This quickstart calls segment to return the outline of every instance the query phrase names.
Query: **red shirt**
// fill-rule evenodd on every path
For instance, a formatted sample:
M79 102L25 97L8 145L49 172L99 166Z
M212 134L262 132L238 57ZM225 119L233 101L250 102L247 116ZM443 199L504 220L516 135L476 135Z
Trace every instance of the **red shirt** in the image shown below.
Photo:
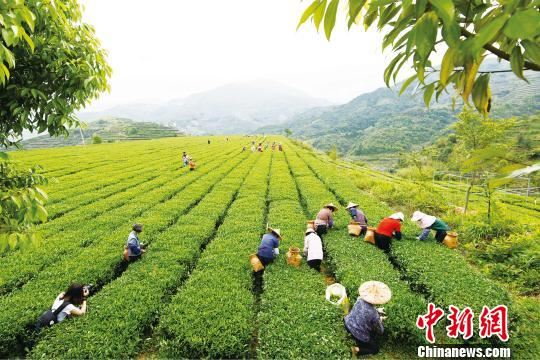
M389 218L384 218L379 224L376 231L379 234L384 235L390 237L392 237L393 233L396 232L401 232L401 225L400 221L395 219Z

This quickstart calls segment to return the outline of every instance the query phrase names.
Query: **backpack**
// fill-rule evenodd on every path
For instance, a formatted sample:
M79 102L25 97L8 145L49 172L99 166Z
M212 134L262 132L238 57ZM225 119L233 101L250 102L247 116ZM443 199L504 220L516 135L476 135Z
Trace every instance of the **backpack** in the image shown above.
M40 330L42 328L49 327L57 323L58 321L58 316L68 304L69 305L71 304L65 300L56 310L52 311L52 309L50 309L44 312L38 319L36 323L36 330Z

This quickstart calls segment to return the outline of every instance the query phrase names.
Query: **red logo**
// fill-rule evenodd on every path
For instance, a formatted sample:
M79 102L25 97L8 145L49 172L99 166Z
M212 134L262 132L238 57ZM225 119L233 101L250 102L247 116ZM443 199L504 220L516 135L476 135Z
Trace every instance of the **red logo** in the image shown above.
M485 305L479 317L479 324L480 332L479 334L481 338L485 338L490 337L494 335L498 336L500 340L504 341L508 341L509 337L508 332L508 326L507 317L508 313L506 305L499 305L491 309Z
M491 309L487 306L484 306L479 317L479 336L482 338L488 338L496 334L501 341L508 341L509 337L508 328L508 308L504 305L499 305ZM466 307L462 310L450 304L449 309L449 313L447 317L449 324L446 328L448 337L453 338L457 338L460 334L465 341L473 336L474 320L474 313L471 308ZM418 328L425 331L425 335L428 342L433 343L435 342L434 328L445 314L444 309L437 307L434 303L429 303L427 313L418 317L416 323Z
M433 330L434 327L437 323L444 315L444 311L440 308L436 307L433 303L428 303L428 313L424 315L417 318L417 322L416 324L419 329L426 329L426 339L431 343L435 343L435 338Z

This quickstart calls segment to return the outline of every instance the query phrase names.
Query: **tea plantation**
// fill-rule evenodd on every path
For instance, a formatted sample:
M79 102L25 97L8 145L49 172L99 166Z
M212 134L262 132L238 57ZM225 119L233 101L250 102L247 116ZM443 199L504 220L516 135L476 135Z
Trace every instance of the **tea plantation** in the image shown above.
M471 266L459 249L453 251L434 242L415 241L419 229L407 219L403 241L395 241L390 255L347 233L349 217L344 208L348 201L358 202L372 225L399 208L382 200L357 183L363 171L332 161L282 137L189 137L14 152L10 156L25 165L42 164L46 176L58 179L47 187L49 221L39 227L44 240L33 249L12 251L0 257L0 358L24 357L45 359L120 358L275 358L350 359L353 342L344 329L341 310L325 301L325 287L334 280L346 286L352 303L356 300L358 286L366 280L380 280L391 286L393 298L385 307L388 316L382 351L375 359L416 359L416 346L426 343L424 332L415 326L417 317L424 314L430 301L447 310L449 305L472 308L479 315L483 306L507 305L509 309L510 343L515 358L527 359L538 349L538 332L531 330L507 290ZM304 262L299 268L288 266L284 256L290 246L302 247L306 221L314 218L321 206L329 202L337 203L336 226L325 238L326 254L324 275L309 269ZM95 284L85 316L69 320L36 334L32 327L39 315L50 306L56 296L72 282ZM255 252L267 224L281 229L283 238L277 260L264 271L264 289L254 289L248 256ZM142 260L128 265L122 261L123 246L134 222L145 224L140 241L150 244ZM285 151L250 152L251 141L282 142ZM464 340L447 338L443 320L436 327L437 344L461 344ZM187 151L198 164L194 172L181 165L181 151ZM476 335L469 343L508 346L492 339L481 339ZM537 305L531 315L537 318Z

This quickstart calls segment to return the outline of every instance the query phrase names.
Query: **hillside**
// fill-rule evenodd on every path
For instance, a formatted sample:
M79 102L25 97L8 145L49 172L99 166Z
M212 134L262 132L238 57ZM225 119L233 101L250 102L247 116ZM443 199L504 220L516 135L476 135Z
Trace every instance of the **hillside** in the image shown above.
M344 105L313 109L298 115L282 125L259 128L258 133L282 133L285 128L291 128L294 137L307 141L316 147L325 150L335 145L341 153L351 156L369 156L377 158L384 158L401 151L407 151L429 143L446 132L447 126L456 121L451 106L451 98L448 94L441 96L439 103L433 103L430 109L426 109L421 95L416 97L411 90L399 96L400 83L391 88L381 88L369 93L361 95ZM540 109L540 74L535 72L526 72L530 85L519 79L512 73L493 73L491 84L494 104L491 116L497 118L533 114ZM504 65L493 61L486 61L482 70L498 70L505 69ZM460 107L458 103L456 110Z
M94 135L98 135L105 142L110 142L132 140L138 140L168 137L175 137L180 133L176 129L150 122L135 122L129 119L115 118L110 118L89 122L82 132L85 143L91 143ZM27 149L57 147L78 145L82 144L81 133L79 129L71 130L68 137L59 137L53 138L48 135L43 135L22 141L23 148Z
M82 359L87 358L258 358L263 359L304 358L306 353L315 359L349 358L352 341L343 327L343 310L327 302L324 296L329 281L344 284L353 305L361 283L370 280L384 281L392 290L392 300L384 306L388 315L380 354L371 358L385 360L414 358L417 346L426 344L424 331L417 328L415 319L426 312L430 300L446 310L449 305L468 306L478 315L483 306L508 305L512 323L510 346L515 359L531 358L538 323L518 313L517 305L505 288L468 264L459 250L451 250L432 240L417 242L418 227L408 220L412 208L421 203L417 196L429 188L408 181L385 179L383 173L350 169L351 163L337 162L279 136L267 139L284 143L284 151L266 151L262 153L240 150L252 140L244 137L213 137L210 145L205 137L180 137L141 142L138 147L129 142L91 146L14 152L13 157L22 162L40 163L48 173L59 181L47 185L49 221L38 227L44 238L39 247L3 254L0 264L0 358ZM349 200L360 202L372 225L399 208L407 214L401 241L394 241L390 255L346 232L350 217L343 208ZM306 224L329 201L342 208L335 215L335 227L325 235L325 273L319 273L308 267L304 258L298 268L287 264L286 253L290 247L302 247ZM51 305L54 298L73 280L95 284L88 300L89 313L36 334L32 326L40 314ZM264 287L255 286L248 258L256 250L267 224L281 229L280 254L264 271ZM145 225L140 240L148 245L146 253L136 262L125 263L120 254L134 221ZM474 339L447 338L443 320L436 327L437 344L497 344L495 337L480 340L475 322ZM510 207L507 214L535 226L534 212L517 206ZM180 165L179 154L186 150L199 164L194 172ZM409 207L379 199L386 188L401 192L393 201L408 201ZM473 232L463 233L460 244L467 244ZM445 217L453 228L459 225L459 219ZM442 195L429 187L430 196ZM519 357L518 348L528 350ZM530 312L537 316L538 306Z
M253 81L253 82L229 84L183 98L171 100L163 104L154 105L148 104L130 104L119 106L95 113L89 112L83 112L78 115L83 119L91 120L107 116L116 116L125 117L141 121L151 121L175 127L181 131L192 134L223 134L244 133L252 131L262 126L281 123L290 119L295 115L313 107L329 105L328 101L312 97L296 89L271 81Z

